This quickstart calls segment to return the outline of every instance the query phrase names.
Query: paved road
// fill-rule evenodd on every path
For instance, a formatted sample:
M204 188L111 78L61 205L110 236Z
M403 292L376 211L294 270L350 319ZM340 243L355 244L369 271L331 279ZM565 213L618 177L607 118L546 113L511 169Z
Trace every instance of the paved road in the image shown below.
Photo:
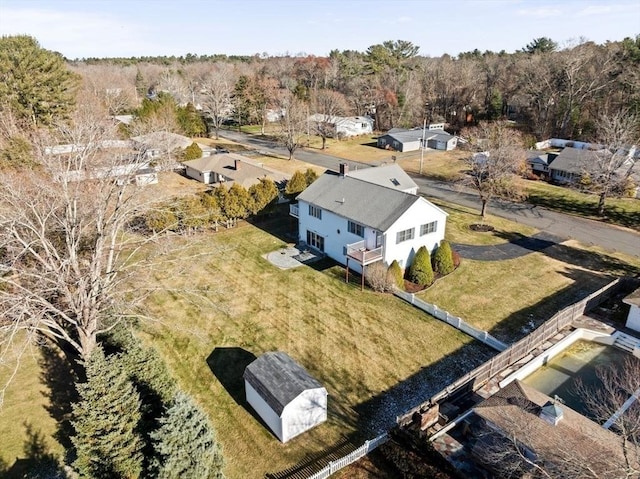
M597 245L609 251L617 251L640 258L640 233L630 229L610 225L596 221L556 212L528 204L497 200L490 203L489 213L530 226L560 238L577 240L586 245ZM432 180L416 175L411 175L420 188L420 193L426 196L444 200L454 204L480 209L480 201L474 193L447 182ZM340 163L348 163L350 169L366 168L373 165L343 159L309 149L300 149L294 154L297 159L332 170L338 171ZM272 142L253 136L232 131L222 130L220 136L236 142L252 146L257 149L288 157L288 153L286 149Z

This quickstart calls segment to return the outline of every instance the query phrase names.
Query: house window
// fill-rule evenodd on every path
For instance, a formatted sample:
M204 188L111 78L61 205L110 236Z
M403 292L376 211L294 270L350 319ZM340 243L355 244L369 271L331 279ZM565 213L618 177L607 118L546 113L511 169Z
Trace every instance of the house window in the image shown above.
M324 253L324 238L318 234L307 230L307 244L312 247Z
M429 223L421 225L420 232L420 236L423 236L427 234L436 232L437 228L437 221L434 221Z
M404 230L397 233L396 245L397 244L398 244L405 241L410 240L414 238L414 232L415 228L409 228L411 229Z
M348 223L348 231L351 233L361 237L364 237L364 226L361 225L357 223L350 221Z
M309 215L316 218L321 219L322 215L321 214L322 210L319 208L313 205L309 205Z

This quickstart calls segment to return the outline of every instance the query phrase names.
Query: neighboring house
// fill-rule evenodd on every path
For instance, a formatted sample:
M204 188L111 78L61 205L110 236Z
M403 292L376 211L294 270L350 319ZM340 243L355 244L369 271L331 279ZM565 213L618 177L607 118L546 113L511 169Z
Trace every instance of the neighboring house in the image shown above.
M272 123L277 122L283 119L286 114L286 110L282 108L280 109L267 109L265 115L265 117L266 121Z
M285 443L296 436L327 420L327 390L300 365L284 352L268 352L259 357L246 367L244 374L246 400L262 419L281 442Z
M182 135L165 131L158 131L147 134L138 136L131 139L134 143L135 147L145 155L149 159L161 158L177 150L183 150L192 144L193 140Z
M517 442L520 453L529 460L542 464L550 471L557 471L568 465L577 468L585 468L594 473L594 477L624 477L625 458L620 437L563 404L559 404L548 396L516 380L505 387L475 407L473 411L476 417L480 418L479 424L471 426L473 434L476 440L472 450L473 455L490 468L495 467L490 458L494 460L508 449L497 438L502 438L507 444ZM502 461L506 461L506 457L502 456ZM632 452L631 461L635 460Z
M625 297L622 301L630 306L626 322L626 327L634 330L640 332L640 287L632 293Z
M132 142L124 140L105 140L98 143L84 145L80 144L67 144L57 145L45 148L45 154L49 155L74 157L75 154L82 155L87 148L102 152L97 164L98 158L88 163L84 161L81 169L70 169L60 174L57 180L82 181L91 179L114 178L119 184L134 183L139 186L159 183L156 169L150 167L149 161L142 158L137 153Z
M408 181L399 172L396 165L378 167L373 171L349 173L347 166L342 163L340 175L327 171L297 197L298 203L290 206L290 214L299 219L299 239L311 247L325 253L336 261L361 273L366 265L380 261L389 266L396 259L402 268L409 267L418 248L424 246L431 252L437 247L444 237L447 213L422 197L403 190L413 190L415 183Z
M274 170L268 169L250 162L243 156L232 153L219 153L193 160L184 162L186 176L207 184L237 183L248 189L252 185L259 183L261 178L270 178L281 190L285 185L286 181L290 178L288 175Z
M349 137L372 133L373 129L374 121L371 117L365 116L345 117L321 114L314 114L309 117L308 121L318 124L323 124L330 128L332 132L331 136L340 138L343 137Z
M598 161L597 155L603 152L584 149L580 149L571 147L565 147L549 165L550 179L561 184L569 184L579 182L585 172L591 163Z
M611 155L611 152L605 149L593 150L580 149L569 147L565 147L554 159L550 161L549 168L551 180L563 184L569 184L579 182L583 175L591 169L591 165L600 162L607 161L607 155ZM618 174L622 177L626 176L634 164L633 154L635 153L635 148L628 150L621 150L617 155L624 155L626 158L619 168L614 174ZM635 171L631 173L630 178L637 183L638 177L638 167L636 164Z
M408 129L395 128L390 130L385 134L377 138L377 145L379 148L390 149L401 152L415 151L420 149L424 134L424 146L433 149L448 151L454 149L457 145L457 137L448 133L442 129L436 129L435 127L443 126L443 124L429 125L427 129L420 128Z
M526 162L533 173L541 177L549 177L549 165L558 155L558 153L554 153L541 150L528 150L526 153Z

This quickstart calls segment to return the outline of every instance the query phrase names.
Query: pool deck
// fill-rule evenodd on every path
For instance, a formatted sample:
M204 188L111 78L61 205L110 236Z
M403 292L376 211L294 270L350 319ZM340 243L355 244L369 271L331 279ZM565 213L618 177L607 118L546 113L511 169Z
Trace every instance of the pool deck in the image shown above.
M500 383L506 378L557 344L578 328L586 329L607 335L611 335L621 328L617 328L600 320L588 315L584 315L571 323L571 327L564 329L527 355L496 375L473 394L475 405L456 415L459 419L454 419L455 422L464 417L470 409L480 402L494 394L501 389ZM425 431L429 437L434 436L432 443L435 449L448 461L458 468L466 472L469 478L477 477L474 470L475 463L461 443L448 432L438 434L442 429L446 428L446 424L436 424ZM459 411L459 408L446 402L440 405L440 410ZM461 424L457 424L454 428L459 428ZM636 393L640 395L640 390Z

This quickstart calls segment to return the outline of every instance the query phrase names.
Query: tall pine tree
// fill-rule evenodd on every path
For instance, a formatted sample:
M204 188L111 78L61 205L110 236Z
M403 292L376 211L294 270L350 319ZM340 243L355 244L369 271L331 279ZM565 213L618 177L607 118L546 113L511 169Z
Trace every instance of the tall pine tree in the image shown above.
M42 48L34 38L24 35L0 37L0 97L0 104L9 106L18 117L29 122L35 126L48 125L58 118L64 118L73 108L75 101L74 95L80 79L66 67L64 58L59 54Z
M102 347L97 347L85 365L87 381L77 386L81 401L73 405L73 417L72 424L75 430L75 436L71 439L75 447L76 458L73 465L81 477L100 479L127 478L138 478L142 469L142 452L143 443L136 430L141 416L139 395L130 381L121 361L114 357L106 358Z
M193 401L191 397L183 392L177 392L173 404L160 420L160 427L151 434L156 452L155 463L155 478L160 479L223 479L222 469L224 464L221 449L215 438L215 434L206 416Z

